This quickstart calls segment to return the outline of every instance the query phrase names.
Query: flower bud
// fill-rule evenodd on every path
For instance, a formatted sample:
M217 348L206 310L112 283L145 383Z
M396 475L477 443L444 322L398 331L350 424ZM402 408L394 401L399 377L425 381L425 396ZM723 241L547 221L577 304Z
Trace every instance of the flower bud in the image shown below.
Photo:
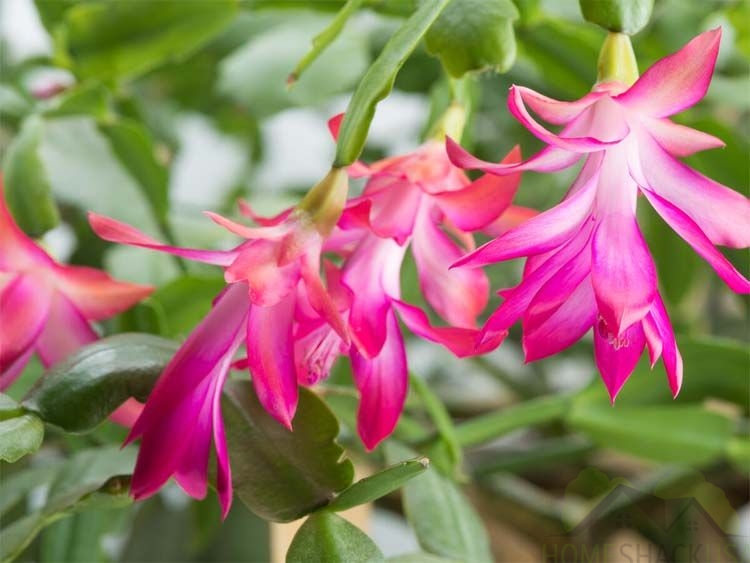
M629 87L637 81L639 74L637 64L629 36L622 33L611 32L607 36L601 49L598 61L598 72L597 83L617 82Z

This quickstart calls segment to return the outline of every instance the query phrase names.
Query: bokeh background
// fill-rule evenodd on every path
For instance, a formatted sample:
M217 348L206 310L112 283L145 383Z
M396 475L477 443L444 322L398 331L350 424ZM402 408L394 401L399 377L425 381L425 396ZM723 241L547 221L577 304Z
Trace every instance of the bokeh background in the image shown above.
M182 339L205 313L223 281L217 271L191 264L185 272L169 256L106 244L93 237L84 218L86 209L108 214L161 237L165 228L182 245L225 248L234 241L199 213L207 209L232 215L237 197L248 198L259 211L271 213L291 205L326 172L335 149L326 128L327 119L345 108L353 88L413 3L406 0L355 14L340 36L291 90L285 78L308 49L311 38L329 22L341 2L246 2L225 21L219 16L209 38L181 51L180 35L200 33L191 21L182 29L162 29L157 21L137 40L118 37L118 21L112 21L108 39L95 47L85 45L85 24L77 25L67 11L86 0L0 0L0 151L5 155L12 142L33 129L37 143L32 169L46 179L61 210L62 223L44 235L44 244L61 260L104 267L118 278L157 285L160 289L147 302L103 327L105 331L141 330ZM750 543L747 467L724 455L693 461L690 455L655 455L648 441L656 434L684 429L681 445L686 452L711 435L693 435L693 424L677 415L668 418L671 428L645 423L625 447L557 422L518 431L466 452L463 481L487 528L497 561L539 561L547 536L567 533L621 477L640 491L704 498L718 524ZM220 527L215 499L192 503L175 486L137 507L81 513L51 525L26 549L22 561L265 561L270 558L268 525L237 503L225 525ZM638 211L658 269L661 289L688 363L685 386L691 405L731 418L737 448L747 448L750 363L747 356L749 299L732 294L703 262L644 205ZM703 31L721 25L724 34L716 72L706 99L675 120L722 138L728 146L687 158L691 167L747 195L750 184L750 4L741 1L657 0L650 25L632 39L641 70ZM471 89L476 105L463 143L483 158L498 159L518 142L527 155L540 146L504 109L508 86L521 83L560 100L582 97L595 81L597 53L606 32L582 20L577 0L518 0L521 18L516 22L517 62L506 75L487 73L475 78ZM460 361L433 345L416 340L409 345L410 368L441 397L456 421L501 410L539 395L574 393L591 386L592 400L605 400L593 363L590 338L551 359L524 365L517 328L499 350L483 358ZM367 161L413 149L447 100L448 86L439 62L420 47L401 70L392 94L379 105L363 159ZM419 546L396 498L386 498L366 517L364 526L388 557L413 552ZM525 174L518 197L520 204L544 209L559 201L576 170L554 175ZM28 464L37 467L88 446L114 442L121 436L106 428L86 437L59 436ZM683 403L667 401L667 384L660 364L651 373L642 365L616 408L639 402L638 390L648 389L668 409ZM646 528L609 519L597 531L596 543L651 542ZM161 166L146 173L112 143L123 129L132 131ZM523 264L515 263L489 269L495 289L516 284ZM91 49L77 76L69 72L60 44ZM379 463L366 457L345 423L342 439L364 468ZM420 302L413 265L407 264L402 282L405 299ZM20 397L42 368L31 364L14 394ZM726 254L747 275L750 262L747 251L733 251ZM141 48L164 48L164 55L138 66ZM347 365L340 363L331 383L351 386ZM718 399L709 391L730 376L735 385ZM23 506L2 516L6 522L23 514ZM691 392L691 378L700 378L702 391ZM660 509L645 499L641 507L646 513ZM20 468L2 468L6 480ZM347 411L334 408L346 424ZM622 417L622 427L638 422Z

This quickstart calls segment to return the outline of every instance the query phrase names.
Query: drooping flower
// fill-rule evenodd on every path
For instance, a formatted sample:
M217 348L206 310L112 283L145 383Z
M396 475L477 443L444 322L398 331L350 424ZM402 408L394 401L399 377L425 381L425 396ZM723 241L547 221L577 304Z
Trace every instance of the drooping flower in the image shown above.
M2 318L0 325L0 391L9 388L20 374L32 355L36 353L44 366L49 367L61 361L81 347L99 338L91 323L108 318L126 310L151 293L152 287L114 280L104 272L93 268L60 264L23 232L15 222L5 202L2 181L0 176L0 311ZM120 409L114 419L124 424L132 423L138 412L137 403Z
M312 311L347 344L349 335L337 308L320 276L320 255L323 241L343 207L347 181L343 171L334 170L295 209L269 220L261 220L261 227L249 227L212 213L206 213L215 222L247 240L229 251L208 251L167 246L125 224L91 213L90 223L97 234L106 240L170 253L182 257L223 267L228 286L217 298L213 308L191 334L165 369L128 437L128 442L141 438L141 444L131 487L132 493L137 500L154 494L173 476L184 490L193 497L204 498L207 488L208 462L213 441L217 460L217 489L224 515L228 512L232 499L231 473L220 408L221 391L236 352L244 342L247 350L246 366L250 369L255 390L263 407L281 423L291 429L298 400L295 319L300 310Z
M743 248L750 246L750 199L696 172L677 159L702 150L724 146L722 141L708 134L674 123L667 118L699 102L708 88L718 52L721 32L717 29L699 35L677 52L655 63L631 85L615 81L599 82L590 94L575 102L559 102L523 87L512 86L507 103L512 114L548 146L523 163L498 165L476 159L449 139L447 148L454 164L500 175L526 170L555 172L585 159L579 175L560 204L508 232L458 261L457 265L478 266L527 256L523 280L518 286L503 293L505 300L485 325L485 335L504 330L522 318L524 351L529 361L553 355L574 343L593 327L596 362L613 401L647 345L653 365L662 356L673 395L679 393L682 377L682 361L664 305L657 291L657 271L637 223L635 211L638 193L642 194L666 222L712 266L723 281L736 292L749 293L750 284L713 245ZM528 107L548 123L564 126L558 135L548 130L531 117Z
M363 194L350 200L338 224L339 229L329 240L325 249L342 255L341 284L349 290L349 302L345 313L353 343L349 352L354 378L361 395L358 417L358 431L368 449L372 449L393 431L403 408L408 382L408 370L404 344L396 312L410 330L421 337L442 344L459 357L485 352L499 344L504 334L487 339L478 350L473 346L477 335L476 320L488 302L489 282L481 270L449 270L450 264L475 246L471 232L496 224L503 217L511 225L531 216L532 211L510 206L521 174L501 178L487 174L474 182L449 161L442 142L433 139L411 153L383 160L368 166L358 163L348 169L350 176L368 178ZM423 310L401 300L401 267L406 252L410 247L415 260L420 287L427 302L449 326L434 327ZM506 163L518 162L521 154L516 147L505 159ZM332 129L335 134L340 117L332 120Z

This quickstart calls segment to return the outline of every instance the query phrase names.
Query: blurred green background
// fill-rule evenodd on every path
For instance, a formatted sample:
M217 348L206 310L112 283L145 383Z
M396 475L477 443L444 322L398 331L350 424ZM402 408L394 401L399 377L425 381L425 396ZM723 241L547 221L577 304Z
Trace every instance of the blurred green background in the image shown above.
M325 120L343 110L359 79L413 4L410 0L371 1L349 20L340 36L289 90L286 77L343 3L335 1L166 1L110 2L79 0L0 0L0 145L7 190L22 182L32 213L24 226L62 260L105 268L118 278L158 285L154 297L104 326L106 332L137 330L182 339L205 313L223 282L219 271L142 250L107 245L92 234L84 218L87 209L106 214L183 245L226 248L233 240L199 213L205 208L233 215L236 198L245 196L262 212L275 212L293 203L327 171L334 149ZM726 496L714 518L735 533L750 536L748 499L750 363L747 356L749 298L730 292L705 263L643 204L638 212L656 262L662 291L685 358L685 383L681 397L672 402L660 363L651 374L644 362L627 385L615 409L610 409L593 364L590 338L553 358L525 366L517 327L499 351L479 359L458 361L433 345L415 340L409 347L410 368L443 399L467 447L461 481L485 525L497 561L539 561L546 536L567 532L608 489L608 479L622 477L644 492L672 487L682 496L693 496L706 482ZM267 525L238 503L222 527L214 497L196 504L172 487L141 505L80 512L45 529L21 555L27 561L268 561ZM521 17L515 23L518 58L507 74L486 73L471 80L476 105L463 143L482 158L498 159L518 142L527 156L541 145L505 111L508 86L521 83L560 100L582 97L595 81L597 53L606 32L582 20L577 0L516 0ZM706 29L722 25L723 39L716 72L707 98L675 120L722 138L728 146L688 158L690 166L744 194L750 192L750 3L737 1L657 0L650 24L632 39L641 70ZM379 105L363 158L367 161L413 149L446 100L448 86L439 62L420 47L401 70L392 94ZM40 472L85 449L119 442L117 429L104 428L80 438L51 433L41 452L22 463L2 467L3 487L15 487L22 467ZM415 551L423 539L406 525L399 502L389 497L377 506L368 531L388 556ZM571 411L538 421L532 428L504 427L496 416L544 396L577 398ZM558 175L525 174L517 202L542 209L559 201L576 170ZM352 405L330 393L330 404L344 425L343 439L353 457L376 468L382 461L379 453L366 456L351 432ZM411 396L400 437L420 447L416 436L436 428L419 398ZM3 504L3 526L19 519L45 496L29 486ZM520 262L489 269L494 289L516 284L520 276ZM407 263L402 282L405 299L420 301L413 265ZM342 361L329 383L334 390L352 386L348 368ZM19 398L42 369L32 364L13 394ZM746 250L726 253L747 276L750 260ZM623 533L614 519L597 532L599 542ZM649 541L649 531L637 524L626 532ZM44 206L51 197L60 214ZM441 452L430 450L439 468Z

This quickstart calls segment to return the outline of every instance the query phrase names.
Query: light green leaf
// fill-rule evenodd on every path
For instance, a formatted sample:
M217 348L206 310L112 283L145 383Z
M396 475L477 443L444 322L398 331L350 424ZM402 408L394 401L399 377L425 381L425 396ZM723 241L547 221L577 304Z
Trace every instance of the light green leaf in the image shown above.
M109 92L105 87L95 81L91 83L85 83L67 91L55 98L55 105L45 110L43 114L46 118L60 117L80 115L89 115L98 118L106 118L109 112Z
M388 95L393 86L397 73L424 35L446 6L450 0L425 0L414 14L407 19L388 41L378 57L368 70L356 89L348 106L340 129L334 166L343 167L353 163L362 152L377 103Z
M371 502L396 490L413 478L425 471L429 466L429 460L424 457L413 460L403 461L356 482L341 492L330 504L328 508L334 511L341 511Z
M299 62L288 78L288 82L290 86L300 78L302 74L340 34L350 16L356 12L360 7L364 0L347 0L347 1L327 27L313 38L312 43L312 47Z
M709 463L721 459L725 454L732 436L732 421L726 417L697 406L666 405L662 406L608 406L586 402L579 402L574 404L566 419L566 424L573 430L580 432L601 446L628 453L640 457L657 461L698 465Z
M179 347L176 342L151 335L134 333L116 335L104 338L82 348L48 371L29 392L21 405L27 409L37 414L46 422L60 427L69 432L85 432L94 428L103 421L130 396L145 401L153 385Z
M444 443L450 464L454 468L460 467L463 459L463 452L458 440L453 422L447 409L438 396L429 388L428 384L417 376L411 375L410 378L411 387L417 394L420 398L425 409L431 418L437 429L441 439Z
M18 416L0 421L0 460L13 463L28 454L35 452L41 445L44 434L44 425L38 417L32 414L22 414Z
M653 0L579 0L581 11L585 20L598 25L610 31L633 35L647 25L653 9Z
M162 333L166 336L173 337L185 337L209 311L213 300L226 285L223 276L183 276L157 289L148 299L148 303L156 309L164 328Z
M447 71L454 77L460 77L467 72L493 69L498 72L504 72L510 69L516 58L516 45L512 22L520 17L518 11L511 0L452 0L432 26L425 37L428 52L440 58Z
M38 117L32 116L24 122L21 132L11 144L3 161L5 196L8 205L17 223L29 236L38 237L56 226L60 220L58 211L52 196L48 173L43 166L40 157L40 146L44 130L44 124Z
M289 548L286 558L286 563L304 563L315 562L338 563L376 563L384 561L384 556L370 538L358 528L337 515L326 511L321 511L310 516L297 532Z
M339 431L337 420L323 402L312 392L301 387L297 411L293 422L295 431L291 432L269 415L261 405L250 382L234 380L227 383L222 404L228 446L232 463L234 493L255 513L268 520L284 522L294 520L328 504L335 494L350 485L353 479L353 467L350 461L342 458L343 450L335 441Z
M492 561L487 534L482 522L469 502L454 483L431 468L418 479L412 480L404 486L404 509L407 517L416 534L422 548L431 553L460 561L485 562ZM386 457L391 463L400 458L414 455L411 450L390 440L386 445Z
M183 59L220 32L232 21L238 10L238 0L201 0L186 2L179 0L164 0L157 2L101 2L76 4L65 12L63 21L55 27L58 62L65 63L81 78L94 77L101 80L131 78L144 73L168 61Z

